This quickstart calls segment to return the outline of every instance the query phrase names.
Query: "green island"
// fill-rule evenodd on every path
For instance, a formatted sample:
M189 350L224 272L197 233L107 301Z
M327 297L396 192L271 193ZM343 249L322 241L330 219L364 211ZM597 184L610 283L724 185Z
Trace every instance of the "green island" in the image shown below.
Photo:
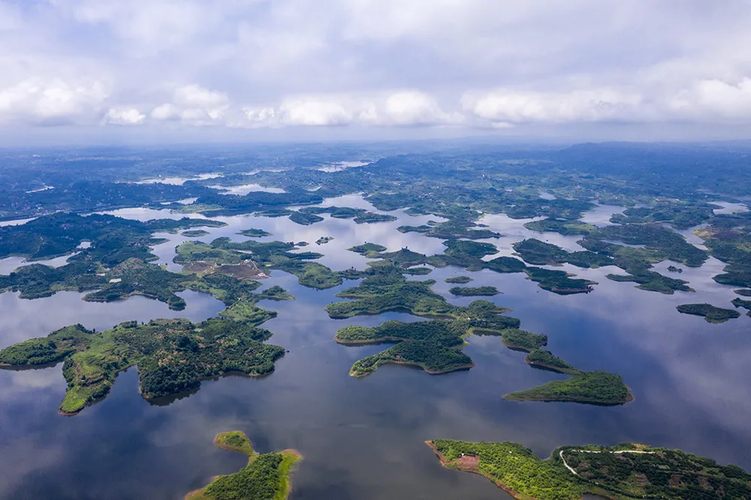
M532 221L524 224L524 227L531 230L541 232L555 232L564 235L585 235L595 230L596 226L578 221L573 220L547 218L542 220Z
M196 324L186 320L154 320L144 325L131 320L108 330L96 332L79 325L69 326L51 333L47 337L27 340L0 350L0 368L11 369L42 368L64 361L63 371L68 387L59 411L66 415L76 414L108 393L118 373L135 365L139 372L141 392L145 399L159 398L198 389L202 380L235 372L253 376L272 373L274 362L285 353L281 347L263 344L273 334L257 326L276 316L276 312L260 308L255 304L261 300L289 300L293 297L280 286L271 287L260 293L253 293L261 284L256 281L246 281L224 274L208 274L199 278L194 276L185 286L196 291L212 294L226 306L219 316Z
M341 207L334 206L324 207L315 206L313 207L306 207L299 210L300 213L316 216L323 214L330 214L331 218L346 219L351 219L358 224L370 223L389 222L397 220L397 218L391 215L374 213L361 208Z
M299 452L290 449L279 452L260 454L254 451L252 445L245 434L240 431L231 431L218 434L214 440L215 445L220 449L244 454L248 456L248 464L236 473L218 476L207 486L186 495L185 500L287 500L292 487L291 476L295 464L304 458Z
M500 332L502 342L511 349L526 352L525 362L535 368L556 372L571 376L565 380L556 380L525 390L513 392L504 396L506 400L519 401L572 402L608 406L625 404L633 400L633 395L620 376L604 371L581 371L541 347L547 346L547 336L532 333L516 328L509 328Z
M456 286L449 289L449 293L456 296L462 296L466 297L477 296L491 296L496 295L501 293L496 287L492 286L468 287L460 287Z
M736 310L720 308L706 303L700 304L683 304L676 307L676 308L680 313L692 315L701 316L709 323L721 323L740 317L740 313Z
M205 236L210 234L209 232L201 229L197 229L199 230L190 230L184 231L180 234L183 236L190 237L200 237Z
M274 370L274 362L284 355L284 348L262 343L272 336L269 331L255 327L259 322L214 318L195 324L186 320L155 320L141 325L134 321L122 323L111 329L97 332L75 325L58 330L43 338L33 339L16 344L0 351L0 368L23 368L44 367L64 361L63 374L67 383L66 394L60 406L61 415L74 415L109 393L118 373L134 366L138 368L141 395L148 400L165 397L200 388L200 381L234 372L254 376L269 374ZM274 317L275 313L267 311L260 321Z
M347 326L336 332L335 339L340 344L349 345L393 343L388 349L355 362L350 371L351 376L360 377L368 375L384 364L405 364L418 366L432 375L472 368L472 359L460 352L465 344L465 338L472 334L498 336L509 348L528 352L526 362L532 366L570 375L568 380L555 380L534 388L505 395L505 399L519 401L553 401L608 405L619 405L633 400L630 390L623 382L620 376L602 371L580 371L541 348L547 344L547 337L520 330L520 320L503 315L507 310L485 300L476 300L466 307L454 306L430 289L434 281L412 281L405 279L399 267L389 264L375 265L358 286L340 292L336 296L353 300L331 303L326 308L331 318L346 318L358 315L373 315L392 310L404 310L418 316L435 318L430 321L407 323L388 321L376 327Z
M334 239L333 237L325 236L321 237L315 242L318 245L320 245L328 243Z
M275 269L287 272L297 276L300 284L308 287L321 289L330 288L342 284L343 279L351 277L348 273L335 272L322 264L309 261L323 257L317 252L291 252L297 248L293 243L277 242L259 242L251 240L236 243L227 238L219 238L208 244L201 242L187 242L178 246L175 262L184 265L184 271L199 274L208 271L214 273L226 270L233 272L239 269L254 269L254 277L266 277L264 270Z
M472 281L473 281L473 279L467 276L457 276L455 277L450 277L443 280L447 283L452 284L466 284Z
M613 259L608 256L589 251L568 252L554 244L546 243L536 239L526 239L513 244L514 250L521 256L523 260L531 264L540 265L559 265L565 263L569 263L578 267L585 268L594 268L613 264Z
M747 310L747 315L751 316L751 300L746 300L738 298L734 298L731 302L736 308L743 308Z
M667 269L669 272L680 273L678 274L683 273L683 269L673 265L669 265L667 268Z
M371 258L378 258L379 254L386 251L387 247L377 244L366 242L360 245L354 246L348 249L348 250L365 256Z
M490 443L486 442L477 443L452 440L437 439L425 442L437 455L443 467L483 475L518 500L580 500L584 494L592 494L614 500L629 500L641 498L668 500L731 498L742 500L751 499L751 475L736 465L719 465L714 460L677 450L652 447L643 444L625 443L610 447L592 445L560 447L554 450L548 459L542 460L530 450L519 444L511 442Z
M257 238L270 236L273 234L262 229L253 228L249 228L241 231L238 233L247 237Z
M311 225L320 222L324 220L324 218L319 216L312 213L297 211L289 215L289 220L298 224L303 225Z

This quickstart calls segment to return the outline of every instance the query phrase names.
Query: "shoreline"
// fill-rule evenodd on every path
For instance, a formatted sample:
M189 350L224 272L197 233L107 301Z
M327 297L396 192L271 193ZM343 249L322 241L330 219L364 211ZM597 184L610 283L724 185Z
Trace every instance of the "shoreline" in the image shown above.
M447 460L445 459L444 455L437 450L432 441L428 440L424 442L437 456L442 467L449 469L473 473L482 476L489 480L499 488L503 490L517 500L540 500L517 492L506 485L498 481L491 476L481 471L477 468L465 468L452 464Z
M350 370L349 375L355 378L364 378L374 373L378 367L389 364L404 365L422 369L425 372L430 375L439 375L459 371L468 370L476 366L474 362L467 365L462 365L458 367L438 371L436 370L429 370L419 363L404 361L389 360L379 364L377 368L371 371L361 375L359 375Z

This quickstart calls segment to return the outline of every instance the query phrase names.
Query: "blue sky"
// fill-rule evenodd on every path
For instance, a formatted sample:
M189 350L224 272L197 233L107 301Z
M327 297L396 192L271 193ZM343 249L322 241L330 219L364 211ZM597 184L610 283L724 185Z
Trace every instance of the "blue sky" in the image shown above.
M239 140L279 138L408 138L491 134L506 138L627 139L653 140L746 138L751 130L751 5L748 0L565 0L506 1L502 0L169 0L0 0L0 142L131 138L169 141L179 137Z

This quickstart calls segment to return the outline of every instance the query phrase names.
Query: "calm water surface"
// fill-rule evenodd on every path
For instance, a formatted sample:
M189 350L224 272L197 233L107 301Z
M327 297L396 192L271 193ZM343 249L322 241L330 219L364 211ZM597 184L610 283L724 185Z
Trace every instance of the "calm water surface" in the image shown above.
M598 282L592 294L561 297L540 289L521 274L471 273L449 266L417 279L436 279L434 290L461 306L473 299L450 297L445 277L469 274L473 286L493 285L503 292L491 300L514 310L524 329L549 335L549 349L582 370L605 369L622 375L637 399L625 406L608 408L566 403L504 402L501 395L562 377L526 366L523 354L506 349L496 337L471 337L465 351L478 364L473 370L438 376L400 366L388 366L361 380L346 375L352 363L384 346L344 347L331 341L337 329L350 324L374 326L387 319L420 320L402 312L332 321L323 309L341 289L357 284L351 281L338 288L320 291L298 286L295 277L275 270L263 286L283 285L297 300L260 304L280 314L263 326L275 333L270 342L289 348L274 374L263 378L229 377L203 383L200 391L166 406L151 405L139 396L135 369L121 374L109 396L72 419L59 416L56 409L66 389L60 366L41 370L0 372L0 497L12 499L178 498L207 483L213 475L232 473L244 465L244 457L216 449L211 442L216 432L243 429L260 452L294 448L306 456L294 477L293 499L498 499L511 498L482 477L445 470L422 441L433 438L520 442L543 457L562 444L640 442L683 449L751 469L751 390L748 384L751 349L751 318L746 316L715 326L700 318L676 313L676 304L705 301L728 308L733 289L711 281L723 264L711 258L701 269L684 268L682 275L697 292L666 295L638 290L628 283L612 283L604 275L617 269L582 270L567 265L559 268ZM171 311L163 304L139 297L108 304L84 303L78 293L67 292L29 302L12 293L0 294L0 348L74 322L100 330L126 320L182 316L197 321L216 315L224 306L212 297L192 292L182 293L188 304L184 312ZM308 241L307 249L324 253L321 262L334 268L363 267L368 260L345 249L368 240L396 250L404 246L425 253L442 252L442 240L396 232L398 224L420 225L436 217L412 217L396 211L400 221L370 225L329 218L313 226L301 226L282 218L230 217L202 241L224 236L244 241L238 230L263 227L274 235L261 240ZM490 241L508 256L514 241L539 234L523 229L523 222L489 215L482 221L505 236ZM170 241L155 248L160 261L179 271L171 261L176 244L191 238L165 234ZM577 238L546 233L543 238L574 251ZM146 219L169 214L140 210L117 214ZM366 203L354 197L327 201L329 205L360 206ZM333 242L318 247L313 242L321 236L334 236ZM601 207L595 219L607 220ZM664 273L668 262L656 267Z

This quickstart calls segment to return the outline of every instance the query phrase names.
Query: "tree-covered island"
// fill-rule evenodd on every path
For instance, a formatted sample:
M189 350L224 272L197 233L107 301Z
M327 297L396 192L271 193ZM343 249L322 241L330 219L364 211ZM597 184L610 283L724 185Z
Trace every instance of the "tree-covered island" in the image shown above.
M679 313L701 316L709 323L721 323L740 317L740 314L737 310L721 308L705 303L700 304L683 304L676 307Z
M523 500L579 500L587 493L615 500L630 500L640 498L660 500L713 499L722 498L744 500L751 499L751 475L735 465L719 465L714 460L671 449L650 447L642 444L626 443L610 447L590 445L580 446L566 446L555 449L548 459L542 461L530 450L513 442L481 443L438 439L425 442L436 454L444 467L451 469L479 474L489 479L516 499Z
M498 336L510 348L528 352L526 360L530 365L569 375L569 379L552 381L535 388L506 395L506 399L520 401L554 401L612 405L623 404L633 399L629 389L618 375L602 371L580 371L541 348L547 344L547 337L520 330L520 320L503 315L509 311L485 300L477 300L465 307L452 305L429 288L436 282L407 280L399 267L385 263L372 267L359 286L342 291L336 296L353 300L332 303L326 307L331 318L345 318L363 314L374 315L390 310L404 310L418 316L433 318L429 321L407 323L388 321L376 327L347 326L337 331L335 339L338 343L348 345L390 343L395 344L381 352L356 361L350 371L351 376L360 377L368 375L384 364L406 364L419 366L432 375L471 368L473 363L470 357L461 352L465 344L465 338L472 334Z
M262 454L256 453L246 435L240 431L218 433L213 443L220 449L244 454L248 456L248 464L237 473L219 476L213 479L209 485L186 495L185 500L287 500L292 487L291 476L295 464L304 458L299 452L292 450Z

